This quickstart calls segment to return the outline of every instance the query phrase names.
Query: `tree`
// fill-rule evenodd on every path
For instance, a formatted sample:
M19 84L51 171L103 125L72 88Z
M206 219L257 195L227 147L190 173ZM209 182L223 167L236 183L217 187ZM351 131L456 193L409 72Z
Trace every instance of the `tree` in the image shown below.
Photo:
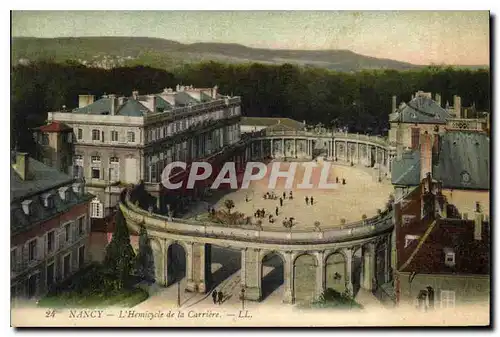
M228 209L228 213L230 213L232 208L236 207L235 206L234 201L230 199L226 200L225 200L224 204L227 209Z
M132 271L135 254L130 242L130 236L125 219L120 209L118 209L115 215L115 230L111 241L106 249L106 255L104 260L104 264L107 271L118 279L118 287L122 288L128 279Z
M153 281L155 277L154 261L153 254L146 228L142 226L140 231L139 238L139 250L135 260L135 265L137 273L143 280L149 281Z

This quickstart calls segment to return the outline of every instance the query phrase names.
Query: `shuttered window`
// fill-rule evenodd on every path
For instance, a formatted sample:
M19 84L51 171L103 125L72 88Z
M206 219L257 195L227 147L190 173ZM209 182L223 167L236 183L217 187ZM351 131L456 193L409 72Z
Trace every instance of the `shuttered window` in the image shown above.
M420 128L412 128L411 131L411 148L414 149L419 149L420 141Z

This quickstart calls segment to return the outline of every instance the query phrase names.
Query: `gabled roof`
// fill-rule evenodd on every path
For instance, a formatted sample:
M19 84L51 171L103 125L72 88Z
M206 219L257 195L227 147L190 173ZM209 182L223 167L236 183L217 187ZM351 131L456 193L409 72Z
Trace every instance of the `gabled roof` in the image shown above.
M485 133L479 132L453 131L449 131L440 137L439 144L439 155L433 161L433 175L437 180L441 180L446 188L473 189L477 190L480 189L490 190L490 157L489 159L490 145L489 138Z
M403 103L395 113L390 114L389 119L390 122L412 123L429 124L446 124L447 119L452 117L449 113L433 100L425 96L418 96L407 103Z
M295 130L300 130L304 128L305 124L294 120L289 118L262 117L242 117L240 125L261 126L265 126L267 127L279 124L285 125Z
M42 132L57 132L70 131L74 130L71 127L64 123L56 121L54 121L49 124L40 126L40 127L34 129L34 130L38 130Z
M110 113L111 109L111 100L108 98L100 98L100 99L84 107L78 108L73 109L72 112L75 113L95 114L99 114Z

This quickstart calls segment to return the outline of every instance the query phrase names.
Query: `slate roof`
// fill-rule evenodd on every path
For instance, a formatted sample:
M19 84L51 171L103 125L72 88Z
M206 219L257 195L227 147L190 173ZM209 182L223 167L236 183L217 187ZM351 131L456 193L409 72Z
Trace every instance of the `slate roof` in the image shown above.
M72 112L74 113L95 114L99 114L109 113L111 109L111 100L108 98L100 98L100 99L84 107L78 108L73 109Z
M440 136L438 150L438 154L433 154L432 159L433 170L432 174L433 178L443 183L443 188L450 189L459 189L490 190L490 160L489 156L490 148L490 144L488 136L484 133L471 131L448 131ZM420 184L420 153L417 149L413 151L403 154L402 159L393 161L391 180L394 185L415 186Z
M44 164L32 158L27 158L30 176L30 180L22 180L11 165L11 191L10 222L11 236L29 230L41 222L45 221L69 209L73 206L92 199L94 196L88 193L81 195L76 194L72 188L72 184L77 181L70 176ZM44 206L44 201L43 196L49 192L53 199L53 207L48 208ZM22 208L22 202L27 199L31 200L30 209L30 214L26 215ZM63 200L59 194L58 187L67 186L67 199Z
M452 117L446 110L441 107L433 100L424 96L417 96L409 102L401 105L395 113L390 114L389 119L390 122L414 123L425 124L446 124L447 119Z
M192 97L192 96L185 92L176 92L175 96L174 97L176 106L186 106L190 103L193 104L197 104L200 102L199 101Z
M264 126L268 127L279 124L285 125L295 130L300 130L304 128L305 124L289 118L285 118L263 117L242 117L240 124L243 125L260 126Z
M40 193L58 186L70 183L74 180L71 176L61 172L54 168L46 165L30 157L26 158L28 165L28 169L31 180L22 180L11 164L10 177L11 186L10 190L11 202L15 200L22 199L28 196Z
M56 121L54 121L49 124L40 126L40 127L34 129L34 130L38 130L44 132L57 132L70 131L74 130L71 127L64 123Z
M149 112L151 112L150 110L138 101L131 99L129 99L122 105L117 109L116 115L127 116L136 117L140 117Z
M401 159L393 161L392 172L392 184L397 185L412 186L416 186L420 184L420 169L421 165L420 158L420 152L416 150L411 151L403 154Z
M449 131L440 137L438 157L433 160L433 178L443 181L443 185L449 188L472 189L481 189L490 190L490 142L488 136L484 133L477 132Z

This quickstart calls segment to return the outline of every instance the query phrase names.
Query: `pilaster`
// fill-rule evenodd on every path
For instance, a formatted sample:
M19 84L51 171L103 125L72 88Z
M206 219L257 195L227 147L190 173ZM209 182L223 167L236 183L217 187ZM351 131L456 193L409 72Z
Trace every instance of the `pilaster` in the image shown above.
M346 285L346 290L350 293L348 294L353 294L352 273L352 264L353 256L352 249L350 248L346 248L343 250L346 257L346 275L345 279Z
M294 258L291 251L287 251L284 255L285 256L284 267L284 286L283 303L294 304L294 283L293 285L294 279L294 269L293 262Z
M242 250L242 267L241 274L242 272L241 283L243 288L244 286L245 291L244 295L247 300L257 301L261 301L262 291L261 287L262 279L262 264L261 253L260 249L246 249L246 248Z
M316 277L316 299L319 299L324 292L325 290L325 266L324 255L324 251L319 251L314 254L316 258L317 262Z

